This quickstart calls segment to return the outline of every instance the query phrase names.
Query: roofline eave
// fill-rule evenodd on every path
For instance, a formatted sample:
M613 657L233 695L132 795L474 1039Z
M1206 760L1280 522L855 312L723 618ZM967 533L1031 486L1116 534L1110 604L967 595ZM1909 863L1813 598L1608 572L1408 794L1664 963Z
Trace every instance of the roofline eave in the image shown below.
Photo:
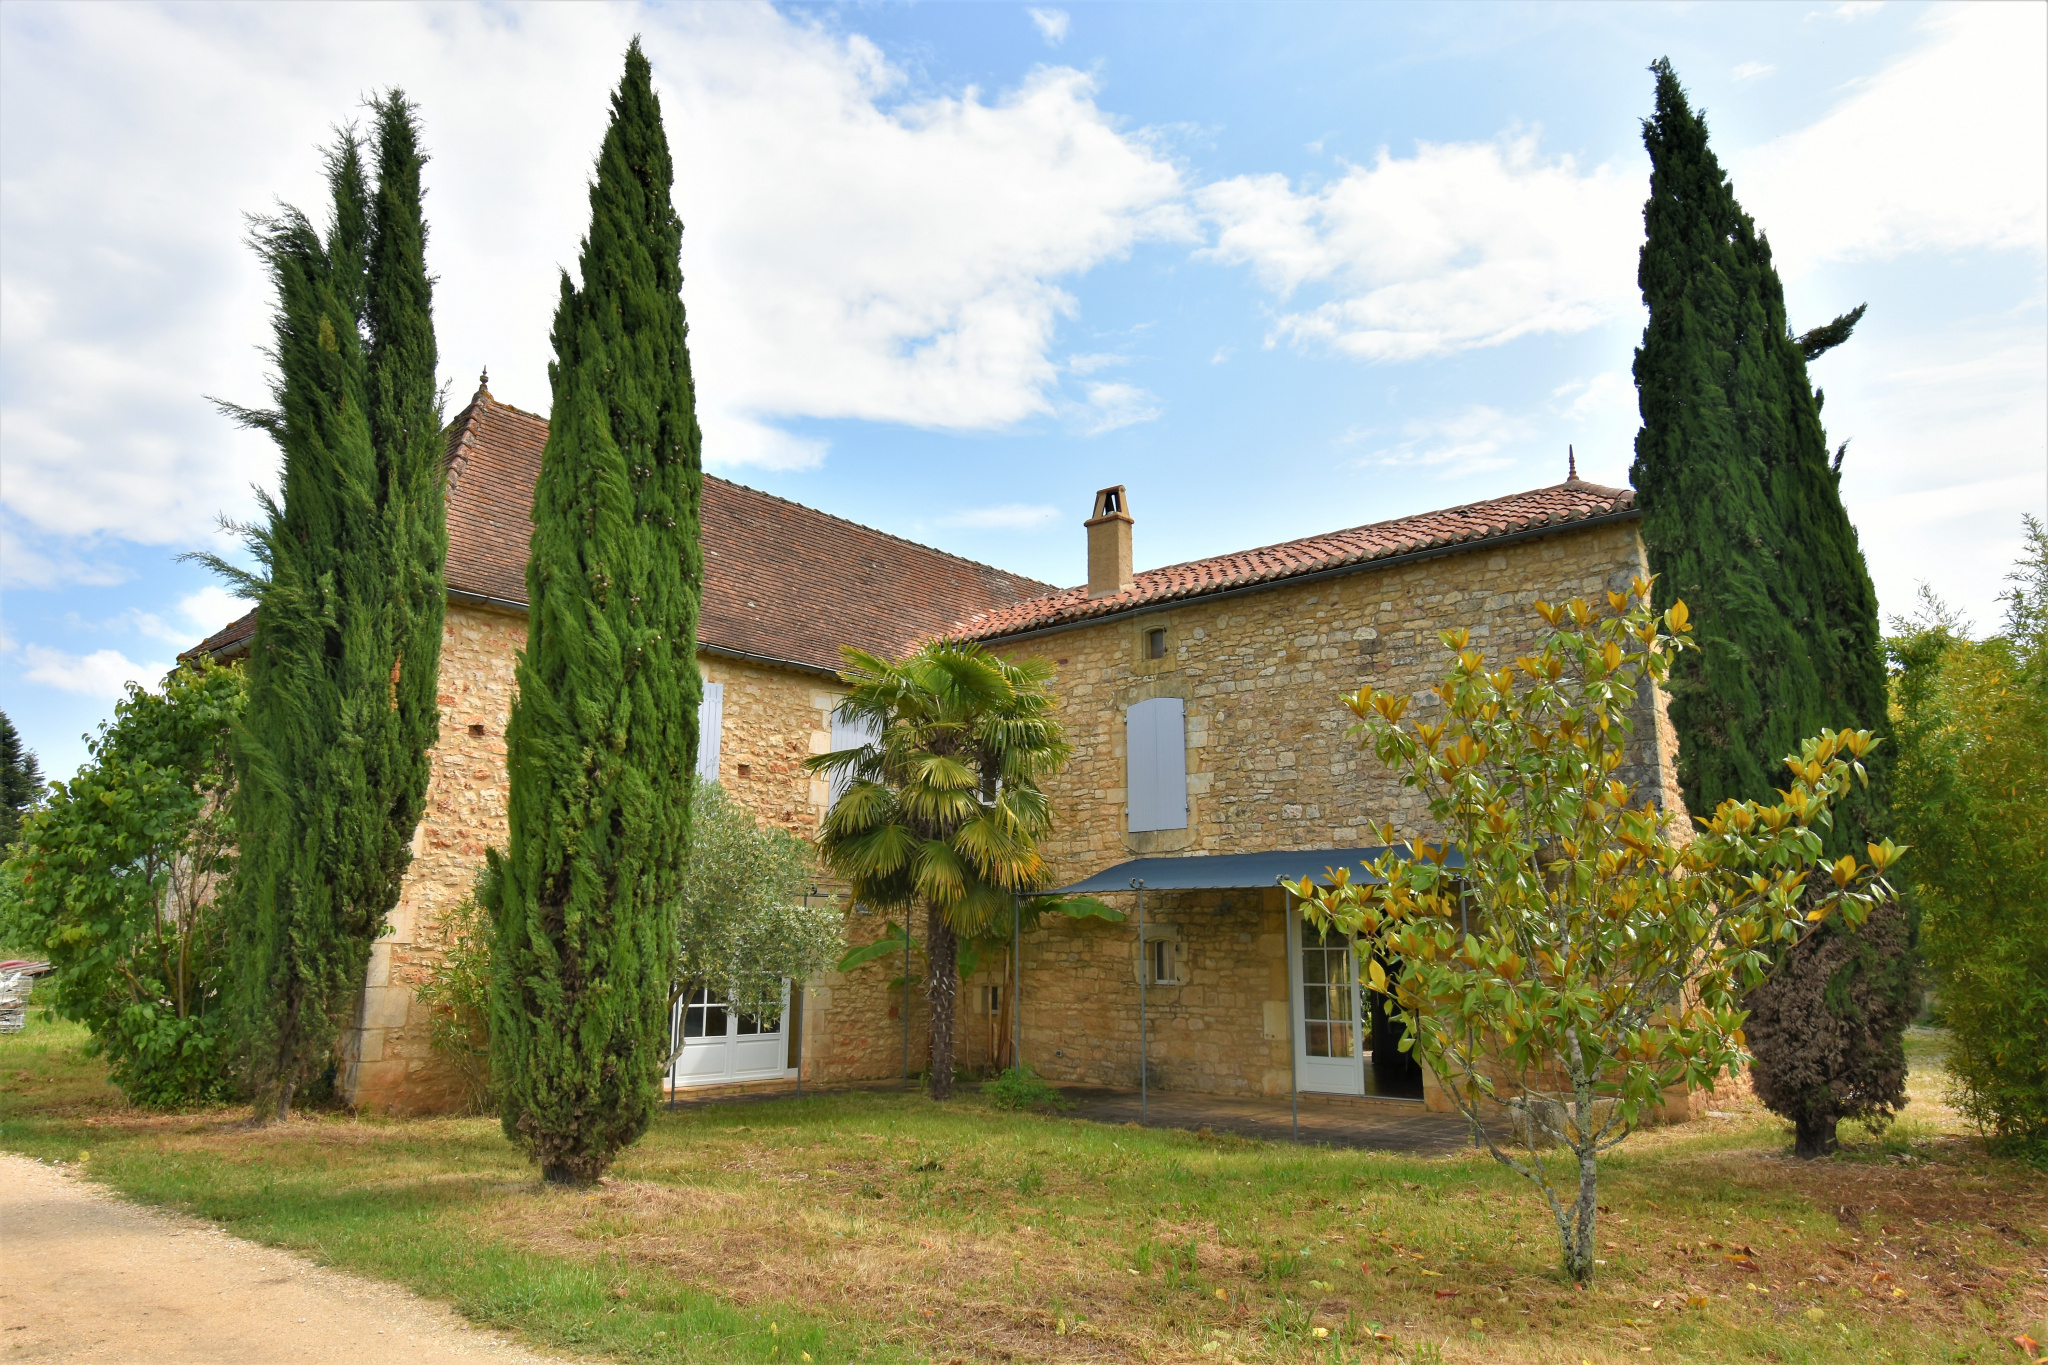
M1122 619L1157 613L1196 603L1222 600L1406 564L1522 542L1642 517L1640 506L1633 506L1560 524L1551 524L1475 541L1462 542L1334 566L1324 569L1206 592L1195 592L1045 626L997 634L965 634L957 638L987 645L1009 644Z
M766 665L803 673L837 682L843 681L838 671L822 665L789 659L710 643L699 638L695 644L700 652L744 662ZM530 606L526 602L450 587L445 590L450 599L469 605L520 615L530 614Z

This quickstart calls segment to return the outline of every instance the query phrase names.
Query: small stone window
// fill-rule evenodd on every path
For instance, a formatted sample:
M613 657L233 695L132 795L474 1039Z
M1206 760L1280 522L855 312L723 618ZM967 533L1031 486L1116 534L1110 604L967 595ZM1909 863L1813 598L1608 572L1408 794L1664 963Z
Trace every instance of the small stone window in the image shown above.
M486 733L486 727L481 723L473 723L468 726L468 732L471 737L484 737Z
M751 765L746 763L741 763L737 765L737 776L742 779L746 779L750 777L751 773Z
M1163 660L1166 656L1166 631L1164 627L1158 627L1147 630L1145 638L1145 657L1149 660Z
M1002 996L1002 985L989 984L978 987L975 1002L975 1006L978 1013L991 1017L999 1016L1001 1012Z
M1177 931L1169 927L1148 927L1145 932L1140 972L1142 985L1161 987L1186 985L1186 964L1185 947L1180 940Z

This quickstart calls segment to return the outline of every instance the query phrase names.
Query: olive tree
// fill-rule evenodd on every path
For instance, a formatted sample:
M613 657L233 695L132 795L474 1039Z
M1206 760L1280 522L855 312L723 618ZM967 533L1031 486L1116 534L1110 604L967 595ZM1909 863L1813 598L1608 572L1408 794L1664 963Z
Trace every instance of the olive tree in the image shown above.
M1639 579L1600 608L1582 599L1536 606L1548 628L1533 651L1494 668L1461 629L1441 637L1455 660L1432 693L1431 719L1409 718L1410 699L1366 688L1347 698L1362 744L1425 798L1440 840L1395 844L1358 879L1337 868L1326 887L1307 879L1291 887L1313 923L1358 936L1370 988L1391 997L1408 1037L1496 1159L1533 1182L1555 1214L1567 1274L1583 1283L1593 1274L1598 1156L1625 1139L1672 1086L1704 1087L1745 1062L1741 993L1765 974L1770 952L1835 914L1855 926L1891 894L1882 876L1901 851L1888 842L1828 864L1822 851L1835 804L1864 776L1869 732L1821 732L1786 760L1789 785L1774 802L1724 800L1693 832L1620 777L1636 727L1690 632L1686 605L1654 611L1649 580ZM1483 1121L1512 1113L1514 1138Z

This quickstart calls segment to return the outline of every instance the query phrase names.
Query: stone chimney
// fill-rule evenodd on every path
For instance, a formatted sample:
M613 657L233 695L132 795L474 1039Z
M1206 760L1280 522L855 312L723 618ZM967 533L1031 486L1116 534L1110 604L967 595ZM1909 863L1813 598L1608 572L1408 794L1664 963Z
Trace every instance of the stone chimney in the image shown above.
M1110 596L1128 590L1133 584L1132 553L1132 518L1129 513L1125 488L1120 485L1100 490L1096 495L1093 516L1086 522L1088 555L1088 593L1091 598Z

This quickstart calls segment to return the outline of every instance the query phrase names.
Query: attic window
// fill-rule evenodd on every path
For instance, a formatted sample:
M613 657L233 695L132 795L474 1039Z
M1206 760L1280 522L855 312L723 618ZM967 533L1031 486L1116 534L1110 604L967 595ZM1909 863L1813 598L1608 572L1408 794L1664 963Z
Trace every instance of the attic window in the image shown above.
M1151 660L1163 660L1166 656L1166 630L1162 627L1150 629L1146 633L1146 659Z
M481 723L473 723L468 726L468 733L473 737L483 737L486 732L485 726Z
M742 779L749 778L751 774L751 765L746 763L737 764L737 776Z

